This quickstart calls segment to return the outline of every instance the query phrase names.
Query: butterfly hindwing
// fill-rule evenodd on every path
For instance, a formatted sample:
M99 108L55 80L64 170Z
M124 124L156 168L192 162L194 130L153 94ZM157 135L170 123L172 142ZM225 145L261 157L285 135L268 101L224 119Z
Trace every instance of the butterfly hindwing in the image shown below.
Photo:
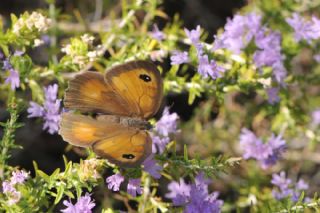
M120 134L95 142L92 147L94 152L100 156L107 159L111 162L123 167L134 167L139 165L151 154L152 150L152 143L151 138L147 132L142 130L137 130L131 129L133 130L125 130Z
M146 61L132 61L122 65L116 66L107 71L105 78L107 84L111 86L114 90L123 100L128 107L132 112L131 116L135 117L139 117L147 119L153 116L158 110L161 104L163 92L162 79L159 72L154 64Z
M104 119L97 119L87 116L74 114L70 112L62 113L62 117L59 132L63 139L73 145L84 147L92 147L94 152L99 156L107 159L111 162L124 167L132 167L140 165L151 153L152 149L152 143L149 134L145 131L130 127L124 126L118 123Z

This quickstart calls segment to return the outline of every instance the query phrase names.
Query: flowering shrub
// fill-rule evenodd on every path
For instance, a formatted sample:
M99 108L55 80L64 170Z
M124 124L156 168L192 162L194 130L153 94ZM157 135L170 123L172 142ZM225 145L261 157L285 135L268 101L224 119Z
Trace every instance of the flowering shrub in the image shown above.
M0 37L0 103L6 109L1 116L0 167L0 210L8 212L63 212L68 213L113 212L273 212L320 211L320 201L318 194L320 185L318 173L320 132L320 51L320 23L319 4L303 4L291 1L253 1L227 19L225 25L212 38L200 24L191 29L184 28L177 16L170 20L162 10L160 2L154 0L123 2L121 15L109 13L100 21L88 25L81 22L79 14L74 16L82 23L75 23L58 9L54 1L48 0L48 10L12 15L10 21L2 19L10 24L1 26ZM92 150L73 147L60 140L58 133L63 107L63 98L68 81L80 72L91 70L103 73L108 67L136 59L151 60L158 66L163 78L165 99L163 108L151 122L154 126L149 132L153 140L152 153L138 168L121 168L95 155ZM64 167L55 166L54 171L46 172L41 169L43 162L32 159L33 169L13 163L18 151L28 148L27 139L37 134L32 126L42 125L43 135L55 141L55 147L64 144L64 152L58 159L64 162ZM39 63L32 51L46 51L47 57L44 63ZM158 18L163 18L166 24L160 27L155 23ZM193 110L186 116L181 112L189 107ZM186 95L188 99L181 104L179 98ZM49 146L49 141L43 139L42 146ZM71 157L74 152L80 155L82 159ZM25 136L19 137L19 131L24 131ZM33 157L42 153L34 153Z

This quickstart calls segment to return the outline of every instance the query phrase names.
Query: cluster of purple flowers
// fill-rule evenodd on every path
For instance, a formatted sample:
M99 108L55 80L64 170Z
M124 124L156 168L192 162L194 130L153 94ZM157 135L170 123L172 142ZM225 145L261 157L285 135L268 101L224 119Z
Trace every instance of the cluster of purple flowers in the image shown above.
M320 38L320 19L314 16L312 16L310 20L305 19L307 18L302 17L297 13L293 13L291 17L286 19L287 23L294 29L294 37L297 42L304 40L306 41L310 44L312 41Z
M273 77L276 82L281 86L285 86L284 81L286 77L287 73L286 69L283 64L284 57L281 53L281 37L280 33L272 31L272 30L261 24L262 17L255 13L251 13L244 16L239 15L235 15L233 19L229 19L226 24L224 33L219 36L215 36L214 50L223 48L231 51L236 54L240 54L242 50L246 48L251 41L254 41L257 48L253 55L253 59L254 63L258 69L260 69L266 66L271 67L273 71ZM267 92L269 99L269 103L273 104L280 101L278 94L279 89L275 87L276 88L268 88Z
M164 151L166 146L170 141L169 135L172 134L176 133L178 131L177 124L179 117L176 113L170 113L168 107L166 107L163 112L162 116L156 124L155 127L154 131L152 134L153 145L152 149L153 153L157 153L162 154Z
M45 122L43 126L44 131L46 128L50 134L54 134L54 133L58 132L59 127L60 115L60 110L61 100L57 98L58 88L58 84L53 84L55 85L49 85L48 87L44 88L45 97L45 101L42 107L38 104L32 101L30 102L30 106L27 111L28 111L29 115L27 116L30 118L38 117L42 117L45 121Z
M253 158L257 160L260 164L263 169L266 169L275 164L285 150L286 148L286 142L282 139L281 135L277 136L273 135L267 140L267 143L263 143L261 139L257 137L254 133L249 130L244 128L241 132L240 139L240 146L244 153L243 154L243 158L246 159Z
M169 193L166 194L166 197L172 200L174 206L184 206L184 213L202 212L206 212L215 213L221 212L221 208L223 204L223 200L218 200L217 198L219 194L218 192L214 192L209 195L208 189L208 185L211 181L205 178L203 173L199 173L195 179L195 183L191 184L186 184L182 178L179 182L173 181L168 185Z
M294 184L292 180L288 178L286 178L286 175L284 171L282 171L278 174L273 174L272 177L271 183L278 188L274 189L273 189L272 193L274 198L278 200L280 200L286 198L291 198L292 201L297 202L299 199L303 191L308 190L309 186L303 179L301 179L296 183ZM307 198L306 197L305 201L309 199Z
M129 178L127 187L127 191L130 195L134 197L138 194L142 194L141 181L140 177L135 179ZM119 191L121 183L123 182L125 178L119 173L109 176L106 180L107 185L108 183L108 188L113 191Z
M143 165L143 169L147 172L153 177L157 179L161 177L160 171L162 170L162 166L158 165L154 158L154 154L152 154L141 164ZM109 189L115 191L120 191L120 187L121 183L126 179L119 173L107 177L106 182L107 184ZM141 182L141 178L134 178L136 179L129 178L127 188L128 195L129 194L134 197L138 194L142 194Z
M235 15L232 19L228 19L226 25L225 25L223 34L213 37L215 38L214 45L214 50L220 49L224 48L229 50L238 55L244 48L246 48L249 43L258 32L261 26L261 19L262 17L254 13L251 13L244 16L240 15Z
M18 184L23 184L25 181L29 176L30 175L26 172L22 170L16 170L18 171L13 171L10 180L2 182L2 188L3 192L8 198L8 204L11 205L12 205L16 203L20 200L21 196L21 193L14 187Z
M86 195L80 197L75 204L71 204L73 203L69 200L69 201L66 200L62 203L68 208L66 208L60 211L62 212L65 213L92 213L92 210L95 206L95 204L93 200L92 201L89 193L84 194Z
M11 88L13 91L20 86L20 79L19 72L13 68L12 64L10 62L10 56L6 58L4 57L3 53L0 53L0 59L3 63L3 70L8 70L9 72L9 74L5 81L6 84L10 84ZM16 51L14 54L14 56L20 56L24 53L21 51Z
M217 63L213 60L209 60L208 55L204 54L203 48L203 44L200 42L200 38L201 30L200 26L198 25L196 29L191 30L185 29L186 36L188 37L191 42L192 45L196 48L199 65L198 63L198 70L199 74L205 78L209 76L213 79L215 79L221 77L221 73L225 71L222 67L217 65ZM177 65L189 62L189 59L188 52L174 51L170 59L171 59L171 65Z

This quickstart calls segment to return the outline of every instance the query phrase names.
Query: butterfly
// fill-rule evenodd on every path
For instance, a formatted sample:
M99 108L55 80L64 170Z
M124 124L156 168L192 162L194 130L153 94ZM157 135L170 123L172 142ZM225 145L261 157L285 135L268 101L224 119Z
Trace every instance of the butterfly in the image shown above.
M65 92L64 105L66 109L79 111L81 114L70 111L62 113L59 132L63 139L73 145L83 147L91 147L96 154L121 167L135 167L141 165L146 158L152 153L152 141L148 131L152 127L148 121L148 119L155 115L159 109L163 98L163 83L160 73L157 68L153 63L146 61L132 61L121 65L115 66L108 70L104 75L100 73L89 71L76 75L73 79L69 81L69 86ZM97 116L89 116L88 113L93 114Z

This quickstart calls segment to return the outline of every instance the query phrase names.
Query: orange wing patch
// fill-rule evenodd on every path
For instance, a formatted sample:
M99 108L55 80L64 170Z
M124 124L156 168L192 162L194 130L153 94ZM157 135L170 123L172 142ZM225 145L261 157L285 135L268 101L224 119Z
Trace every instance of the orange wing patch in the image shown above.
M147 119L153 116L158 110L161 104L163 93L162 79L159 72L155 66L151 63L144 61L134 61L128 63L111 68L106 74L106 81L123 100L126 104L132 111L132 115L131 116L143 118Z
M96 142L93 146L93 151L98 154L98 155L107 159L111 162L123 167L134 167L142 164L143 161L151 154L152 150L152 142L150 137L148 133L144 131L123 129L123 133L122 131L121 134Z
M66 90L64 102L66 108L69 109L79 110L82 112L94 112L110 114L124 115L128 115L128 111L125 104L122 100L122 98L115 93L112 87L108 86L105 82L102 74L95 72L84 72L84 73L77 75L74 79L69 82L69 86L67 90Z

